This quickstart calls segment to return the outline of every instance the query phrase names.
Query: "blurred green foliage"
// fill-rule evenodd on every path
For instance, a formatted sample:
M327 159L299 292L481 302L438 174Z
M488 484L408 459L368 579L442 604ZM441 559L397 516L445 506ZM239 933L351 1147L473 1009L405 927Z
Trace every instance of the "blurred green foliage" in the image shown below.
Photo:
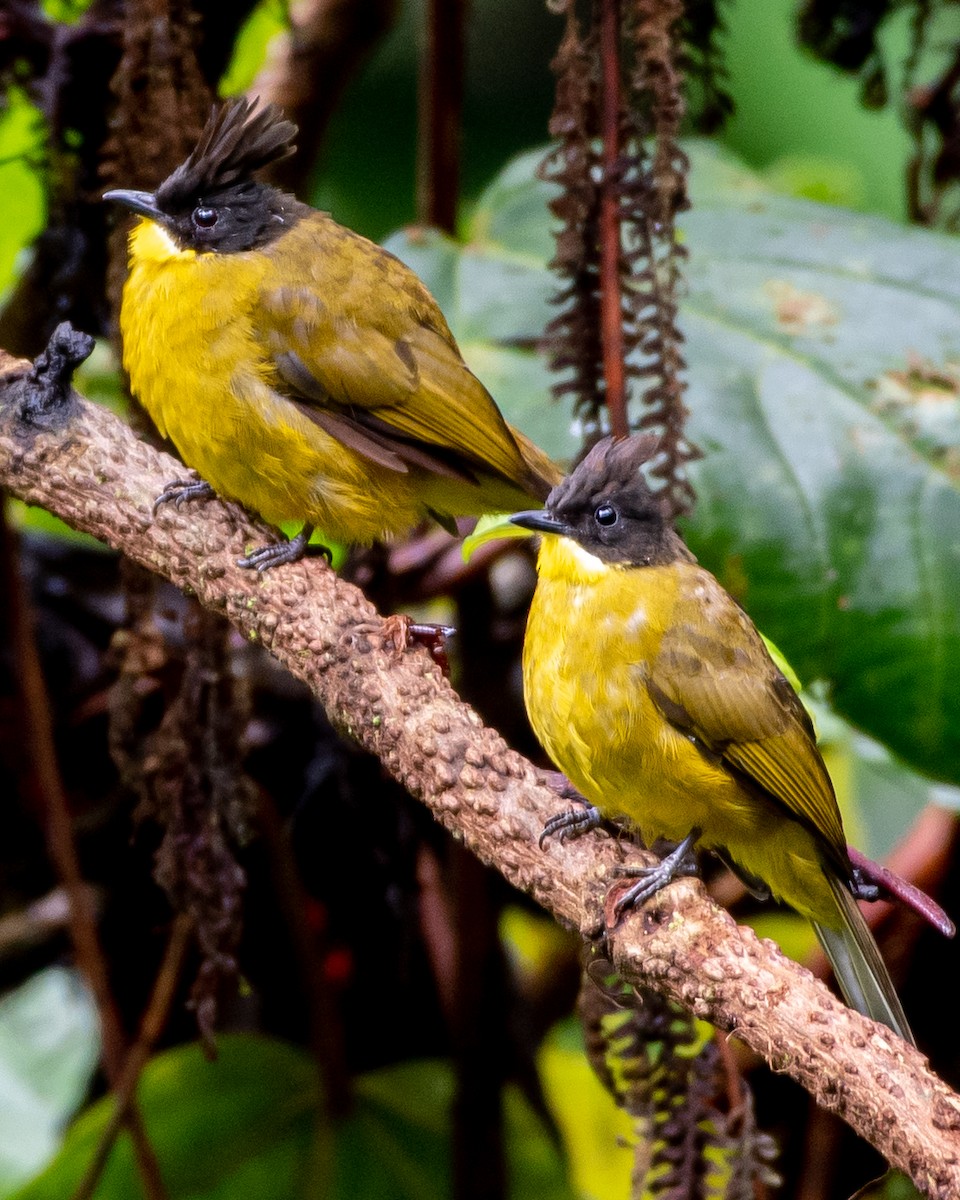
M842 74L797 48L795 32L796 0L738 0L722 7L728 33L723 42L736 108L722 136L725 143L753 167L770 169L775 178L791 160L815 158L825 162L829 174L841 174L853 181L855 205L899 220L906 216L904 168L913 146L904 128L895 89L889 106L879 111L862 107L859 80ZM905 5L884 25L883 44L895 80L899 80L909 41L911 13ZM826 195L811 195L816 199L834 199Z
M236 41L231 61L219 85L220 96L235 95L248 89L266 60L272 40L290 26L284 0L261 0L243 25Z
M22 268L22 257L30 244L43 228L46 220L46 191L43 179L43 165L45 158L45 137L43 123L38 110L28 99L20 87L11 86L0 100L0 196L2 200L2 220L0 224L0 304Z
M322 1196L329 1200L411 1200L450 1194L452 1070L443 1062L409 1062L356 1077L352 1112L331 1124L324 1115L316 1066L306 1053L268 1038L237 1034L219 1038L216 1061L208 1061L196 1044L155 1055L141 1076L138 1099L150 1140L158 1156L169 1200L296 1200L304 1196ZM511 1198L538 1196L546 1200L574 1200L557 1148L517 1090L506 1089L504 1113ZM89 1108L71 1129L58 1156L36 1180L10 1195L11 1200L59 1200L74 1193L91 1161L114 1105L109 1097ZM139 1200L142 1194L131 1145L125 1133L120 1139L94 1195L102 1200Z

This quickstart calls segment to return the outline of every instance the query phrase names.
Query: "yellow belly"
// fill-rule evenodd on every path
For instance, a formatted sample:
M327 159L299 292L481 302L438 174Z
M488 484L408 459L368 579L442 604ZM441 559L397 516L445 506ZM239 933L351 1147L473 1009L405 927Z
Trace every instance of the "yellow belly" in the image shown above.
M824 875L818 846L805 827L784 815L781 808L744 789L722 764L710 760L691 740L666 721L649 696L645 681L649 663L655 658L663 632L671 620L678 575L670 566L628 571L605 568L592 578L587 570L557 562L559 538L541 550L540 577L528 619L523 661L526 707L536 735L555 764L605 816L626 818L648 846L660 837L678 842L694 828L702 830L700 845L714 849L804 914L831 925L836 921L836 905Z
M276 375L255 336L255 311L268 261L261 255L243 253L225 256L178 251L155 225L145 221L135 230L131 272L125 286L121 316L125 365L135 394L165 436L170 438L186 465L196 470L222 497L240 502L274 524L287 520L312 523L337 540L365 542L410 529L425 514L425 506L417 497L417 475L391 472L359 456L329 436L275 389Z

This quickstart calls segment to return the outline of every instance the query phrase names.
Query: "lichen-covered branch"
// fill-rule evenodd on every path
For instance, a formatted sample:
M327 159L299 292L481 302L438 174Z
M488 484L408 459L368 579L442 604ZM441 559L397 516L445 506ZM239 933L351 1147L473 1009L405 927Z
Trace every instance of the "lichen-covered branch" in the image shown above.
M265 530L231 507L215 502L152 511L152 502L167 481L183 472L180 464L136 438L117 417L71 393L61 405L31 404L29 420L21 414L28 365L0 353L0 486L103 540L223 613L249 640L259 642L313 691L336 726L367 749L462 842L566 924L596 938L602 922L603 897L626 848L598 835L540 850L537 837L558 800L537 771L457 697L425 650L412 649L400 655L382 639L382 620L364 596L316 559L289 565L258 578L235 564L250 542L263 542ZM684 879L667 889L608 935L606 952L625 981L655 990L739 1037L778 1069L798 1079L822 1105L835 1110L931 1196L945 1200L960 1194L960 1099L929 1071L921 1055L887 1031L846 1008L809 974L708 901L699 883Z

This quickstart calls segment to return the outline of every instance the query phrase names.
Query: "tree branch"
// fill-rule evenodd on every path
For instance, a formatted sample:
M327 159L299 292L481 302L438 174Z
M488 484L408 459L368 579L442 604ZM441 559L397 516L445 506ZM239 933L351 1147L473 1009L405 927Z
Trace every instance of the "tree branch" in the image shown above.
M361 593L316 560L287 565L260 578L235 566L248 544L264 540L264 528L221 502L164 508L153 518L151 505L165 483L182 472L182 465L137 439L117 417L70 392L59 406L38 406L25 378L30 366L0 353L0 486L110 544L226 615L249 640L260 642L316 695L336 727L381 759L387 770L478 856L532 896L562 922L596 938L602 927L603 899L623 854L617 841L597 835L540 850L537 837L558 802L537 771L457 697L424 650L412 649L400 656L382 644L380 617ZM825 1107L837 1112L930 1196L943 1200L960 1195L960 1099L930 1072L922 1056L884 1028L847 1009L806 971L708 901L699 882L681 879L608 934L606 952L629 983L658 990L746 1043L773 1066L797 1079ZM21 411L24 396L32 398L26 420Z

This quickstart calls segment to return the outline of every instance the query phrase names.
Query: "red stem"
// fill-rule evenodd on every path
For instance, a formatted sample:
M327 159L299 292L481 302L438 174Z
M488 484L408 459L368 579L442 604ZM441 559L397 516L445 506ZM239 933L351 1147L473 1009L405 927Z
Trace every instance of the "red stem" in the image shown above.
M622 315L620 197L621 141L621 80L619 46L620 0L602 0L600 22L600 51L602 74L601 102L603 183L600 204L600 303L601 339L606 396L611 433L624 437L629 433L626 402L625 350Z

